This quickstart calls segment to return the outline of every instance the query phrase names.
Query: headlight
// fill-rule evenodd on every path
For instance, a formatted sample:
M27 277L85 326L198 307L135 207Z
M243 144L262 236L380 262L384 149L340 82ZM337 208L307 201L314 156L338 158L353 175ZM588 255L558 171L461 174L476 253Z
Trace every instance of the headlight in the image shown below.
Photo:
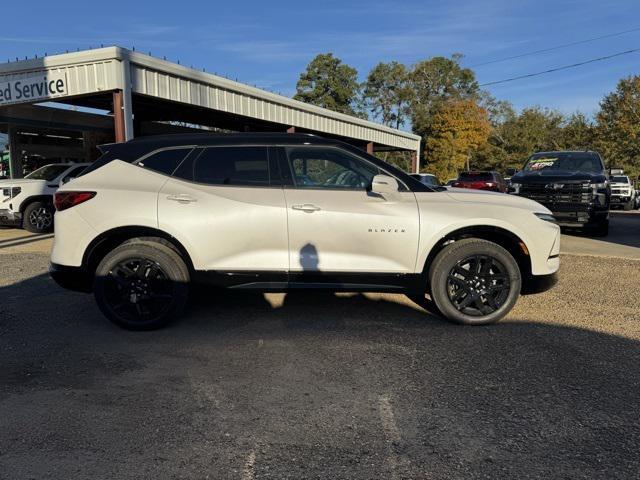
M10 188L5 188L2 190L3 196L11 198L13 198L20 194L21 190L21 187L8 187Z
M544 213L534 213L539 219L553 223L557 223L556 219L555 218L552 214Z
M519 194L520 189L521 185L520 183L514 183L512 182L509 187L509 192L512 193Z
M601 182L603 183L593 183L591 184L592 190L594 195L599 194L605 194L606 190L610 183L606 182Z

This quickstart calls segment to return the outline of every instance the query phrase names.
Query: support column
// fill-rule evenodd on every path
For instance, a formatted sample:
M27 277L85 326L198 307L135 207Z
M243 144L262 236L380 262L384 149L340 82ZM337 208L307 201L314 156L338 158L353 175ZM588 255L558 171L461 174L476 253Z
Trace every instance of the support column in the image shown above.
M123 84L122 97L122 106L124 117L124 126L125 142L134 138L134 132L133 117L134 117L132 101L132 92L131 69L130 62L129 59L122 61L122 80Z
M366 152L369 154L373 155L374 153L374 143L372 142L368 142L366 145Z
M417 160L417 152L413 151L411 153L411 173L419 173L419 166Z
M115 141L117 143L122 143L126 141L125 126L124 112L123 105L123 93L120 89L113 92L113 109L114 119Z
M290 133L291 134L295 133L295 131L296 131L294 126L292 126L287 128L286 133Z
M8 130L9 160L10 179L16 179L23 178L23 173L22 150L19 144L18 132L16 127L12 125L9 125Z

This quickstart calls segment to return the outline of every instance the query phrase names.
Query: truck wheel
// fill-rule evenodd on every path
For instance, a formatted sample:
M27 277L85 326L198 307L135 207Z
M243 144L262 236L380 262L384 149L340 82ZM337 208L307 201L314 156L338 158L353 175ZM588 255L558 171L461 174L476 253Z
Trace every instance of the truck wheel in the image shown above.
M519 296L521 287L521 274L517 263L511 254L501 246L489 241L473 238L454 242L438 253L429 271L431 290L431 296L439 310L448 319L458 323L472 325L483 325L497 322L510 312Z
M97 267L94 283L94 295L101 312L114 323L128 330L151 330L165 326L168 322L180 316L187 302L189 287L189 271L182 257L175 251L160 243L149 241L122 244L106 255Z
M608 236L609 230L609 219L602 221L598 223L594 230L594 235L598 237L604 237Z
M625 204L624 205L624 211L628 211L632 210L634 201L632 201Z
M26 207L23 213L23 228L32 233L41 233L39 234L50 232L53 228L53 222L54 208L50 203L39 201L34 201Z

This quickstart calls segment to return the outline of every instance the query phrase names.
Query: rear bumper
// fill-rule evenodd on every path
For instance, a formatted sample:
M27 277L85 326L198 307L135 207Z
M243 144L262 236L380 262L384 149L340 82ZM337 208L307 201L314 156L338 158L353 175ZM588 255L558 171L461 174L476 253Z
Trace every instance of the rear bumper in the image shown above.
M93 276L80 267L73 267L50 263L49 274L58 285L66 289L86 293L92 292L93 280Z
M22 222L22 214L8 209L0 209L0 225L11 226L21 226Z

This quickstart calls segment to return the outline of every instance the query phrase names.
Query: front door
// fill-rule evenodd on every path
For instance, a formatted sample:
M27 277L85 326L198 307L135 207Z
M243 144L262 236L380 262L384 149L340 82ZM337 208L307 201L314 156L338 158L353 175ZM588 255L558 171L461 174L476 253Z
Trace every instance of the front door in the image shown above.
M361 157L336 147L298 146L283 148L283 169L288 168L291 173L293 186L284 189L288 215L290 270L294 279L298 273L324 274L330 279L332 273L414 273L419 239L419 215L415 195L403 185L401 191L386 195L373 194L368 189L374 176L381 172L378 167Z

